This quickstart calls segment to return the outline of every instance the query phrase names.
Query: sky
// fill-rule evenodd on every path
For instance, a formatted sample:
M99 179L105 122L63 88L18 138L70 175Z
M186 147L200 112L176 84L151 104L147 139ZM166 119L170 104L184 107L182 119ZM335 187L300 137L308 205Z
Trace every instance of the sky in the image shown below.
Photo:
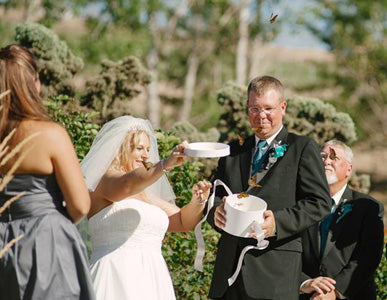
M287 47L302 48L314 48L327 50L327 46L323 43L302 25L297 22L301 12L303 9L313 4L314 0L283 0L276 3L272 1L266 2L264 3L268 3L265 9L274 13L274 15L278 14L277 20L281 20L281 30L276 38L270 43Z

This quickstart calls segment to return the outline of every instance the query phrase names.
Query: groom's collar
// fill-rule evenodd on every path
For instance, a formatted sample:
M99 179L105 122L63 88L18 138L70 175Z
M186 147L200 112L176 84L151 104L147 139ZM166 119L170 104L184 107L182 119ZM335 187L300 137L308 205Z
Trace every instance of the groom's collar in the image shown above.
M283 128L284 126L282 125L278 131L270 137L266 139L267 144L270 145L271 145L272 141L276 138ZM254 134L255 140L255 147L261 139L260 139L255 135Z

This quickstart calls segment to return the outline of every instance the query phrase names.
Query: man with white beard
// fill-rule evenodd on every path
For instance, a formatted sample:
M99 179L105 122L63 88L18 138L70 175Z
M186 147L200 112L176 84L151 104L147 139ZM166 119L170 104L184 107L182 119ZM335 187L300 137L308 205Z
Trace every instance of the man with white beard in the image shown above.
M353 151L341 141L331 140L323 145L321 149L321 156L323 161L332 199L332 213L318 224L309 228L304 232L302 241L303 245L303 266L300 284L300 299L322 300L327 299L376 300L376 289L374 279L374 273L380 261L383 249L383 205L370 196L353 190L348 187L348 182L353 170Z

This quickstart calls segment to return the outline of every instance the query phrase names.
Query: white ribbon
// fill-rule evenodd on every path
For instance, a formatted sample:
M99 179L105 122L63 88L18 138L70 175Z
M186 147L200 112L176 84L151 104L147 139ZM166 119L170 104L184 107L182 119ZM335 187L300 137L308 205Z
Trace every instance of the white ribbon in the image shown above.
M205 245L203 235L201 229L202 223L206 220L210 210L213 206L216 192L216 187L221 184L225 189L228 195L232 195L231 190L220 180L218 179L214 181L213 188L213 192L208 200L208 206L206 215L202 219L196 226L194 231L197 243L197 251L194 264L194 268L199 271L203 272L203 260L205 252ZM265 237L260 225L254 220L253 225L257 240L257 246L250 245L245 247L242 251L239 257L237 266L236 270L232 276L227 280L230 287L235 281L240 271L244 256L246 252L252 249L262 250L268 247L269 241L265 240Z
M237 267L234 273L228 280L228 281L229 286L231 286L235 281L240 271L244 257L247 251L252 250L250 249L262 250L268 247L269 243L270 242L264 239L265 237L263 232L261 228L258 223L255 220L252 225L254 226L254 230L256 234L257 241L257 245L255 246L251 245L244 247L239 257Z
M203 260L205 252L205 245L203 236L201 228L203 222L206 221L208 215L210 210L213 206L216 192L216 188L218 185L222 185L225 189L229 196L230 195L232 194L231 190L220 180L218 179L214 181L213 186L213 192L211 196L209 197L208 202L207 212L206 214L199 223L195 226L195 230L194 230L197 243L197 251L194 264L194 268L199 271L203 272Z

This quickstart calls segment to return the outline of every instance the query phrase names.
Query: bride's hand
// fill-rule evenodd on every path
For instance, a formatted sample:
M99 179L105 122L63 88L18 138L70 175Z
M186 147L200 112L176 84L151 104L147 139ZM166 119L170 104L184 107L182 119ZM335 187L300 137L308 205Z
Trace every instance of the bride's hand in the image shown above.
M212 185L210 182L203 180L194 185L192 189L192 200L190 201L194 201L198 203L199 204L204 204L207 200L209 196Z
M187 156L184 152L185 147L186 148L190 148L187 141L183 141L183 142L176 146L173 150L169 157L165 160L165 164L164 165L167 170L169 170L175 167L180 166L181 166L187 157Z

